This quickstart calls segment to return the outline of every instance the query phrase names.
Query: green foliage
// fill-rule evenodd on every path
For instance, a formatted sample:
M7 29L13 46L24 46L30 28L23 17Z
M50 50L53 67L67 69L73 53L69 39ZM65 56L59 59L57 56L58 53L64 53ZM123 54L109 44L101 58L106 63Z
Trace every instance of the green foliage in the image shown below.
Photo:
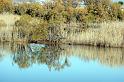
M19 35L20 33L24 36L23 39L25 37L29 39L27 40L36 40L39 39L37 40L41 39L45 39L47 36L47 31L48 33L47 29L47 25L48 27L47 22L40 20L42 19L32 18L31 16L27 15L23 15L20 19L21 20L16 21L15 25L18 27L18 31Z
M123 1L119 1L118 4L123 5L124 4Z
M14 13L19 15L23 15L26 14L26 11L28 7L28 5L24 3L25 4L20 4L16 6L14 6Z
M19 15L23 15L26 14L31 16L33 17L37 16L35 17L41 17L42 15L43 8L42 7L39 3L33 3L27 4L29 3L26 3L22 4L18 4L18 5L14 7L14 13Z
M52 0L44 2L42 5L39 3L29 3L17 4L13 6L12 5L12 1L10 0L0 0L0 12L8 12L12 11L16 14L20 15L24 15L26 14L31 16L32 17L38 17L45 21L47 21L49 23L51 21L58 21L62 23L78 22L84 22L88 21L92 22L97 21L102 22L108 20L123 20L123 11L121 11L121 7L123 4L123 2L121 1L114 3L110 1L112 0L74 0L76 1L72 0ZM81 1L84 1L85 7L79 8Z
M28 4L26 3L15 6L15 11L14 11L16 14L23 15L20 19L20 20L16 22L16 26L22 26L18 28L22 30L20 31L30 39L28 40L39 40L43 39L54 40L59 40L62 38L61 33L61 25L65 23L66 24L68 24L72 22L78 22L85 26L81 26L87 28L88 25L87 24L96 22L100 22L98 23L108 20L123 20L124 18L124 13L121 9L121 5L117 3L111 3L111 1L109 0L86 0L85 2L86 6L85 7L81 7L75 6L74 8L73 2L74 4L73 0L68 0L65 2L62 0L51 0L53 1L46 2L42 5L37 3L32 3ZM77 0L75 1L79 2ZM26 13L28 15L25 15Z
M111 4L110 0L98 0L100 1L96 0L86 0L85 4L86 3L87 4L86 8L87 6L88 14L92 15L90 14L93 14L95 18L95 21L102 21L100 22L104 21L109 20L108 17L109 19L108 15L109 17L109 12L111 5Z
M44 2L42 5L39 3L27 3L17 4L13 6L12 6L11 2L12 4L11 0L0 0L0 13L5 12L12 11L16 14L21 15L21 16L20 20L16 21L15 25L19 28L18 29L19 34L22 38L25 37L29 39L29 40L42 39L48 39L51 32L51 35L55 35L55 37L53 36L52 40L56 40L55 39L56 36L60 37L60 35L61 31L58 31L62 29L61 26L63 24L71 24L72 22L77 23L79 23L86 26L81 26L83 27L87 26L88 23L92 23L96 22L98 23L103 22L109 20L124 20L124 10L123 12L121 8L122 6L122 2L111 2L111 0L83 0L85 4L85 6L81 7L79 5L82 0L49 0L48 2ZM12 9L14 10L11 10Z
M85 20L87 13L87 9L83 8L76 8L74 12L74 16L76 17L76 21L79 22L85 22Z
M90 13L84 17L84 21L87 23L90 22L94 22L95 20L96 22L95 17L92 13Z
M32 24L32 20L31 16L27 15L23 15L20 19L21 20L17 20L15 23L16 27L19 37L20 38L29 38L30 35L32 31L32 26L31 28Z
M15 25L18 26L28 27L28 26L32 24L31 21L32 21L32 17L28 15L22 15L20 19L21 20L16 21Z
M14 9L15 14L22 15L27 14L33 17L38 17L45 21L49 22L48 23L52 21L57 21L61 23L79 22L84 22L82 23L89 22L102 22L108 20L122 20L123 18L123 11L122 13L121 8L122 2L115 3L117 4L111 2L111 0L84 0L85 4L85 7L79 8L78 7L78 6L81 1L82 0L76 0L75 2L72 0L62 1L64 0L52 0L47 2L46 2L41 5L42 4L36 3L28 3L18 4Z
M111 6L111 12L110 16L111 14L111 19L114 20L123 20L124 18L124 16L123 18L124 14L122 10L121 9L121 4L115 3L114 2Z
M37 27L33 28L33 32L32 37L33 40L38 40L47 39L48 33L48 23L45 21L40 20L40 22L35 26Z

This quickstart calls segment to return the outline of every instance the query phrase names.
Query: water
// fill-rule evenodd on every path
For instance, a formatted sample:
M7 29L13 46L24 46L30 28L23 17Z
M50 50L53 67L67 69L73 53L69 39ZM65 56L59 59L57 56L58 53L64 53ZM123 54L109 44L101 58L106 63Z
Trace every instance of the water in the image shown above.
M28 44L10 43L0 43L0 82L124 82L124 49L116 48L102 48L83 46L70 46L68 45L50 46L42 44Z

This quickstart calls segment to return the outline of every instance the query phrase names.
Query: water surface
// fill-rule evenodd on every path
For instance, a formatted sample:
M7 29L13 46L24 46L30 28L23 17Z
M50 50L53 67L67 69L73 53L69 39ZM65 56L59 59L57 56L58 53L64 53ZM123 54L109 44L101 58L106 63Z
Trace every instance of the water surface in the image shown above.
M116 48L102 48L83 46L76 46L62 45L50 46L42 44L28 44L10 43L0 43L0 82L124 82L124 49Z

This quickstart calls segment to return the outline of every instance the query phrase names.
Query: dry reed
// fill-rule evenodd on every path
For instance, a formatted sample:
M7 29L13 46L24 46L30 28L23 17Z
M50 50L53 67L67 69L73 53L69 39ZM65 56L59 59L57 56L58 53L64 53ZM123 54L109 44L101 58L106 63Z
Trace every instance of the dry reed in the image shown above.
M94 28L96 27L89 28L86 30L79 33L71 33L66 39L67 44L69 41L69 43L78 44L87 44L92 45L103 46L110 47L108 46L115 47L124 47L123 43L124 41L124 37L123 39L124 32L123 34L124 28L123 29L124 25L124 22L111 22L107 23L106 22L99 24L99 28Z

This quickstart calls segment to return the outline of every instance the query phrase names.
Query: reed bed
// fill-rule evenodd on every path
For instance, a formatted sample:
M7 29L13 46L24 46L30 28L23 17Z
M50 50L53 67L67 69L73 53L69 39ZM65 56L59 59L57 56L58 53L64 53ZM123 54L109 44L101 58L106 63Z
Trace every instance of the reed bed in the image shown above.
M66 39L67 44L68 43L79 44L85 44L97 46L100 46L111 47L109 46L114 47L124 47L124 22L110 22L108 23L104 22L97 25L98 26L97 28L93 27L87 29L81 32L77 33L74 32L70 33Z
M5 21L1 20L0 21L0 27L5 26L6 26L6 25Z
M15 21L19 20L20 16L7 13L3 13L1 14L0 15L0 20L4 21L7 26L10 26L15 24Z
M1 14L0 15L0 40L1 42L6 41L11 41L13 37L14 37L14 38L18 36L16 32L16 34L13 34L14 27L15 23L15 21L19 20L20 16L7 13L3 13Z

